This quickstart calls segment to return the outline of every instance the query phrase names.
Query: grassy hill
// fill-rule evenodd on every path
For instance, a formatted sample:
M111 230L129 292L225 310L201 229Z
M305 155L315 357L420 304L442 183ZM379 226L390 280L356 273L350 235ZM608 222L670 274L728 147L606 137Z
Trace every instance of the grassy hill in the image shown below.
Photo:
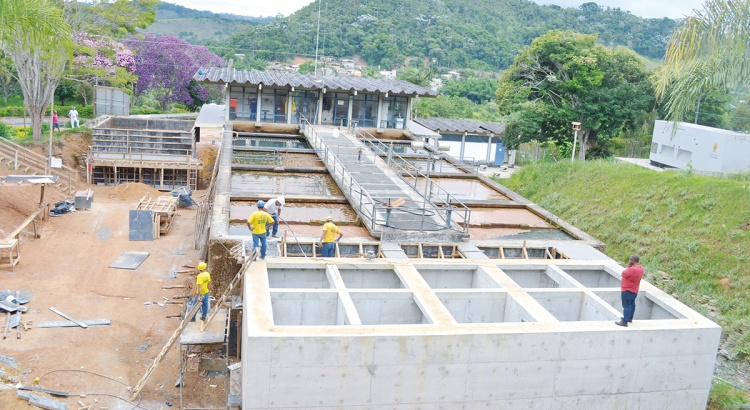
M723 364L717 374L747 386L746 375L750 365L747 360L750 349L750 174L741 175L733 179L720 179L693 175L689 172L655 172L632 165L605 161L594 161L583 163L562 162L528 165L502 183L601 240L607 245L607 256L624 263L630 254L638 253L645 268L647 280L721 325L723 329L721 354L734 360ZM750 402L746 387L739 389L716 378L708 409L737 409L742 404Z
M693 175L687 172L655 172L635 166L605 161L572 164L568 162L537 164L525 167L503 184L581 228L606 244L608 256L624 263L631 253L639 253L650 281L721 325L727 340L722 346L730 357L744 357L750 353L750 175L731 179L720 179Z

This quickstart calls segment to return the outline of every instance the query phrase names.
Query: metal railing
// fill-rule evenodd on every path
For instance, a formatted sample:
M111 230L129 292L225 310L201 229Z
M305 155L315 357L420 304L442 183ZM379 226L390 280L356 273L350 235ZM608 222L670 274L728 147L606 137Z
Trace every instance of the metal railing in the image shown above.
M344 165L323 141L309 122L305 120L302 124L303 130L311 143L313 148L328 169L332 178L338 183L346 197L349 199L350 203L362 217L364 222L369 221L369 230L374 233L376 225L382 225L384 221L378 221L378 214L377 209L380 203L372 198L369 194L353 177L346 169Z
M471 210L458 198L430 179L430 170L432 158L432 154L428 152L427 172L423 173L419 167L408 161L392 150L392 144L386 144L362 129L358 129L356 135L379 156L384 155L388 166L394 168L401 179L415 190L425 200L435 206L438 217L450 228L454 214L459 218L458 222L461 226L464 233L468 232ZM420 177L424 183L424 195L419 187ZM445 208L437 207L440 203L444 204Z
M78 170L63 164L60 168L54 168L50 167L49 158L39 154L8 139L0 137L0 157L5 157L11 169L20 170L25 173L45 174L58 176L57 186L61 189L67 189L69 194L74 192L78 187L80 180L80 175Z

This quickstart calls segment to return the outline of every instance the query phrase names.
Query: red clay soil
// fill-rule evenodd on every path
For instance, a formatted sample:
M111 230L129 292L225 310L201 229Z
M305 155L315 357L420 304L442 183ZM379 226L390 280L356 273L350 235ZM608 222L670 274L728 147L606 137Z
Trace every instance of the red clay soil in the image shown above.
M67 403L69 408L81 407L77 401L111 409L132 408L134 404L108 396L92 394L98 392L129 399L125 385L134 386L179 324L179 319L165 317L181 313L180 304L166 304L163 308L155 303L191 292L193 270L181 266L198 264L193 245L195 208L180 208L170 231L156 241L128 241L128 212L146 192L159 193L140 183L114 188L94 187L93 209L64 215L39 224L40 239L28 234L21 235L21 261L12 270L6 265L0 267L0 289L26 290L34 293L21 320L33 322L33 328L17 339L14 328L5 340L0 339L0 353L16 360L17 369L0 364L0 382L10 384L21 383L31 385L36 377L41 377L41 387L71 392L71 398L53 398ZM167 408L166 402L179 406L179 390L174 384L179 374L179 354L176 346L151 376L143 392L141 406L150 409ZM39 187L0 187L0 229L8 233L36 209L39 199ZM224 380L191 375L186 389L186 404L196 407L220 407L225 405ZM54 328L37 328L39 322L64 320L48 309L53 307L77 319L110 319L110 326ZM135 270L114 269L107 267L124 251L150 251L146 260ZM15 390L0 390L0 409L33 408L17 398ZM58 199L63 196L48 187L48 200ZM186 285L181 289L161 289L165 285ZM91 371L113 380L81 371Z

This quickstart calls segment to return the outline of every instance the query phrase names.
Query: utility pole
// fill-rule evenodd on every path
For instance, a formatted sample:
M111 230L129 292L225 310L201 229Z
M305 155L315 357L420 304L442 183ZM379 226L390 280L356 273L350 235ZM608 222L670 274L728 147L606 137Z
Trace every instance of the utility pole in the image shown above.
M581 130L581 123L579 122L572 122L572 128L574 131L574 142L571 155L571 162L574 162L574 158L576 150L576 143L578 139L578 135L580 130Z
M314 70L314 74L317 75L318 63L318 50L319 42L320 24L321 8L322 0L318 0L319 4L318 16L317 25L316 42L315 57Z

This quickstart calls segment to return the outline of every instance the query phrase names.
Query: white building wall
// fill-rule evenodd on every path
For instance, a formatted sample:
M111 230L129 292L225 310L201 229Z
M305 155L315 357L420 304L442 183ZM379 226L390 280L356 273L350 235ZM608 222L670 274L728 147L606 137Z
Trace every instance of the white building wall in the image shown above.
M478 161L484 165L486 162L488 146L486 142L482 143L470 142L465 142L464 155L462 159L460 155L461 151L461 141L446 141L449 145L451 149L447 152L452 156L464 160L472 159L474 161ZM490 163L494 163L496 147L497 144L493 142L490 149Z
M656 121L653 136L650 160L673 167L681 169L693 168L701 171L735 173L735 172L750 171L750 135L736 132L687 123L678 123L677 131L673 136L672 127L673 123L666 121Z

